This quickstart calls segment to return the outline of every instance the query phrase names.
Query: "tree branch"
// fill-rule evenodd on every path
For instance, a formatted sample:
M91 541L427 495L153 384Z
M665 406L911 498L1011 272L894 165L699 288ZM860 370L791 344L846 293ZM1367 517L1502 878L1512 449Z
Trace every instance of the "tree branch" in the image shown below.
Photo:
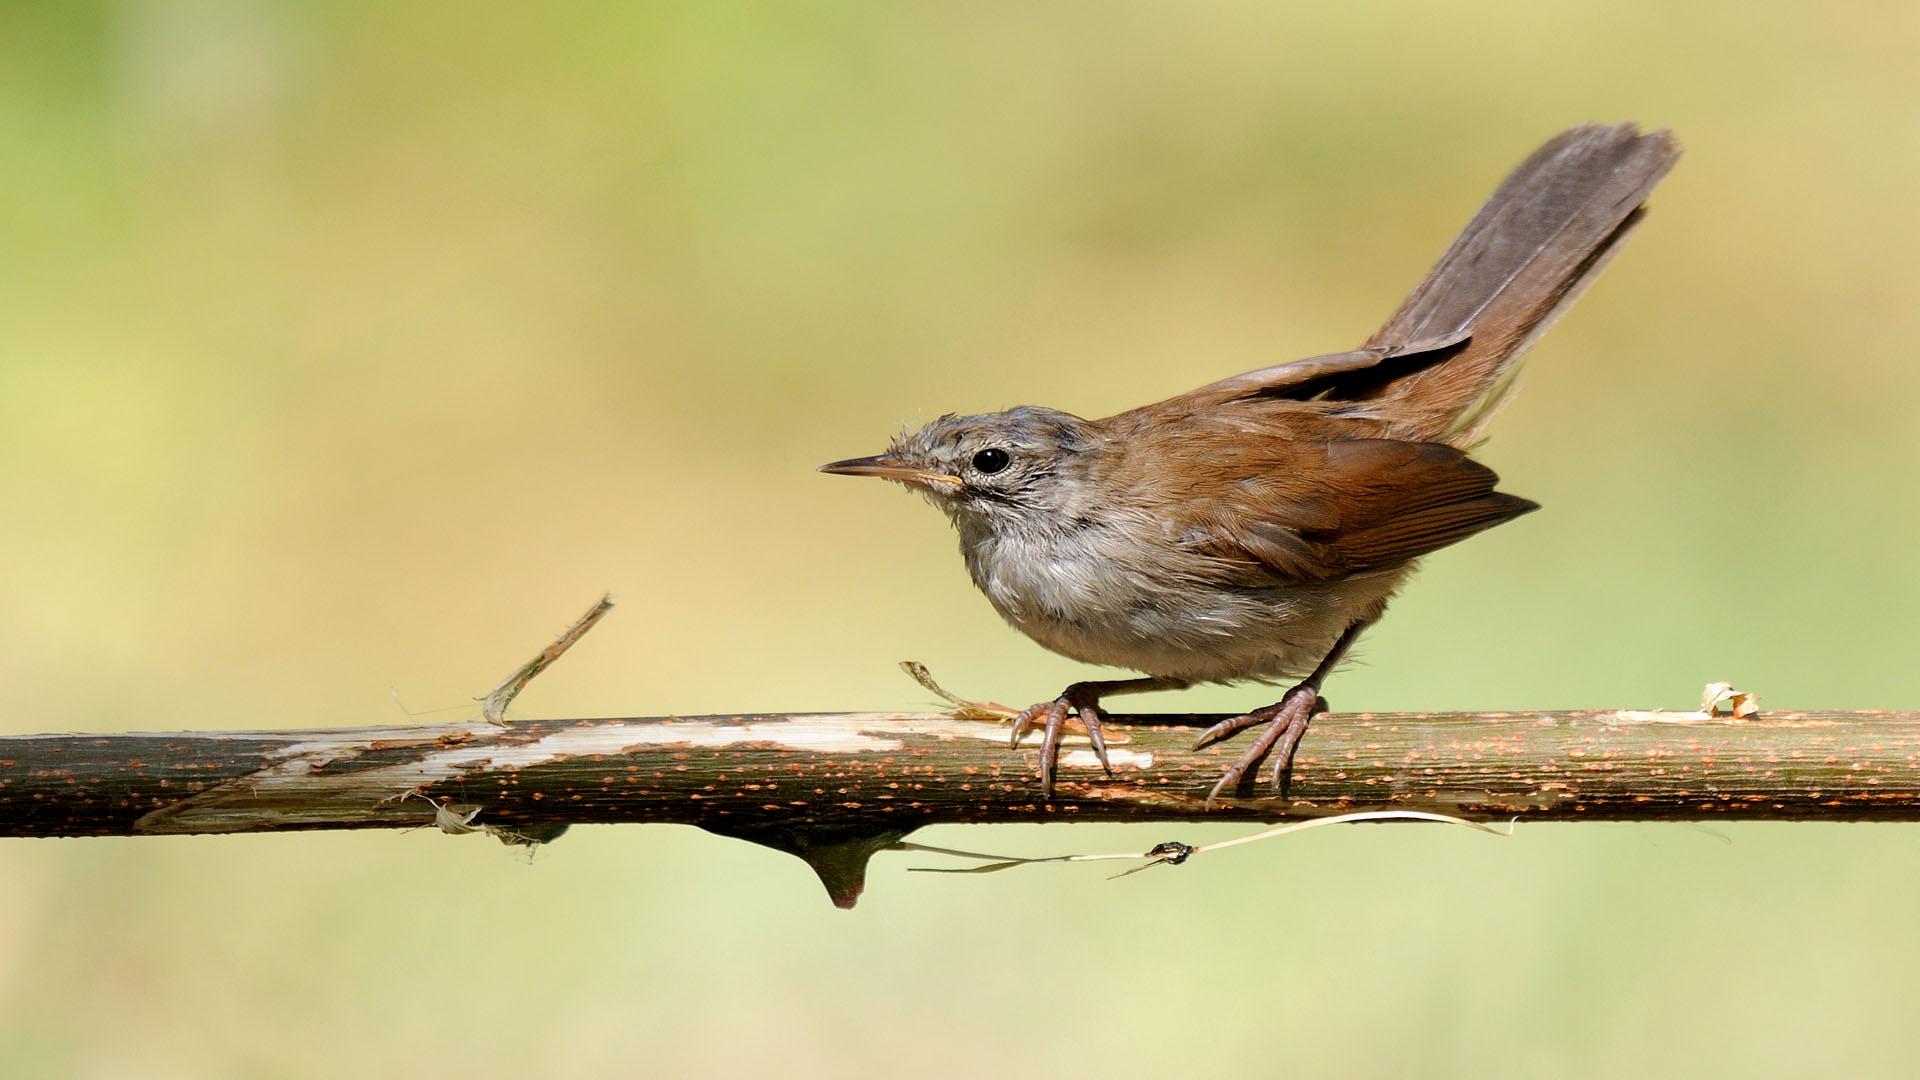
M0 737L0 836L143 835L439 825L452 831L490 831L512 842L547 840L572 823L663 822L692 824L794 852L816 865L839 900L851 903L866 856L922 825L955 822L1271 820L1377 808L1433 810L1464 817L1542 820L1920 820L1920 714L1881 712L1774 713L1740 718L1703 712L1539 711L1483 714L1329 714L1317 718L1298 752L1287 800L1258 785L1207 811L1205 795L1239 740L1196 753L1187 748L1213 716L1115 716L1108 729L1115 776L1103 778L1082 736L1067 740L1054 799L1040 799L1034 735L1018 750L1008 749L1006 725L945 714L888 713L539 721L309 730Z
M939 714L876 713L541 721L308 730L0 737L0 836L178 834L309 828L406 827L435 823L432 802L479 807L478 822L504 827L613 822L887 824L910 828L932 823L1070 820L1264 820L1385 806L1436 809L1469 816L1631 820L1718 818L1920 820L1920 714L1877 712L1776 713L1740 719L1697 712L1553 711L1481 714L1330 714L1317 718L1300 748L1287 801L1258 785L1206 812L1203 799L1235 741L1194 754L1186 747L1211 716L1114 717L1113 779L1102 777L1083 738L1068 738L1056 796L1040 801L1033 736L1017 751L1006 748L1007 726Z

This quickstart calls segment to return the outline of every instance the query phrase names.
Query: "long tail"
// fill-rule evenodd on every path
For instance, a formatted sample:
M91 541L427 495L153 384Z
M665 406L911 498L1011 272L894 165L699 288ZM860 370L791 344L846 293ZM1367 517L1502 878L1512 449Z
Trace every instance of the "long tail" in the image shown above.
M1635 123L1585 125L1565 131L1539 148L1510 174L1388 322L1367 342L1368 346L1400 347L1467 336L1459 346L1438 351L1433 361L1397 377L1334 395L1369 401L1368 413L1391 416L1410 438L1470 445L1509 395L1522 353L1567 309L1619 249L1644 214L1641 202L1680 156L1678 142L1665 130L1640 135Z

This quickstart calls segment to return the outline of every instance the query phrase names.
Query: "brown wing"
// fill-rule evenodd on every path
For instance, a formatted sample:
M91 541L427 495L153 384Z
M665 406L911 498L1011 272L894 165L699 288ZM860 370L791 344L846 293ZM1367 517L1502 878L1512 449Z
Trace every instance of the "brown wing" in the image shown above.
M1371 346L1348 352L1316 356L1238 374L1134 411L1159 414L1205 409L1233 402L1253 403L1260 400L1295 402L1309 401L1347 383L1364 373L1382 381L1447 360L1468 342L1468 333L1461 332L1402 344Z
M1532 501L1494 491L1497 475L1448 445L1379 439L1317 440L1203 440L1213 444L1205 458L1169 472L1185 478L1165 494L1181 503L1185 539L1197 552L1245 566L1245 584L1278 584L1334 580L1357 573L1394 567L1537 508Z

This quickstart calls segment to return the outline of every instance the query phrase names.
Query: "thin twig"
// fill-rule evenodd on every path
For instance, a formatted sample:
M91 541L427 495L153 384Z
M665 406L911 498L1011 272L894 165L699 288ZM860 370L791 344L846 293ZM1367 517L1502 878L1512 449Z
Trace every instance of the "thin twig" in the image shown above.
M1466 827L1496 835L1511 835L1484 824L1445 814L1406 810L1380 810L1328 815L1276 826L1256 833L1198 846L1176 841L1162 842L1140 852L1032 857L995 855L905 842L894 843L887 850L919 852L990 861L975 867L910 867L912 872L963 874L996 872L1014 867L1047 863L1066 863L1141 859L1147 862L1109 876L1117 879L1157 865L1182 865L1195 855L1275 838L1325 826L1363 822L1408 821L1438 822Z
M554 663L615 606L611 594L605 594L549 646L517 669L484 697L482 715L491 724L504 725L507 707L531 681Z

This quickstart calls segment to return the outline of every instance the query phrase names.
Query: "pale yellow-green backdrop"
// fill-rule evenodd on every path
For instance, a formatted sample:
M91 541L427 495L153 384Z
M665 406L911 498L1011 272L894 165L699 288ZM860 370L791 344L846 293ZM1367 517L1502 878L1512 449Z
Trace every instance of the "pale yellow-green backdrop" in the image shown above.
M1912 3L1441 3L294 4L227 1L0 7L0 731L243 728L450 719L605 589L624 606L520 702L523 716L916 707L929 701L892 666L919 657L958 691L1024 703L1088 673L1005 629L967 583L943 520L899 491L810 472L940 412L1043 403L1097 416L1239 370L1356 344L1383 318L1513 161L1568 123L1629 118L1676 129L1689 150L1636 241L1533 357L1530 378L1482 456L1545 510L1434 558L1329 693L1341 709L1689 705L1710 679L1754 687L1771 707L1918 707L1920 16ZM797 860L680 828L580 828L529 863L489 840L418 833L0 842L0 1076L23 1077L1299 1075L1341 1076L1908 1075L1920 1048L1920 830L1906 826L1529 826L1508 840L1424 827L1329 830L1119 882L1073 867L961 878L906 874L915 858L883 857L859 910L836 912ZM1145 846L1167 830L1081 827L933 831L930 840L1033 853ZM1145 708L1218 710L1257 704L1261 691L1216 688L1145 700Z

